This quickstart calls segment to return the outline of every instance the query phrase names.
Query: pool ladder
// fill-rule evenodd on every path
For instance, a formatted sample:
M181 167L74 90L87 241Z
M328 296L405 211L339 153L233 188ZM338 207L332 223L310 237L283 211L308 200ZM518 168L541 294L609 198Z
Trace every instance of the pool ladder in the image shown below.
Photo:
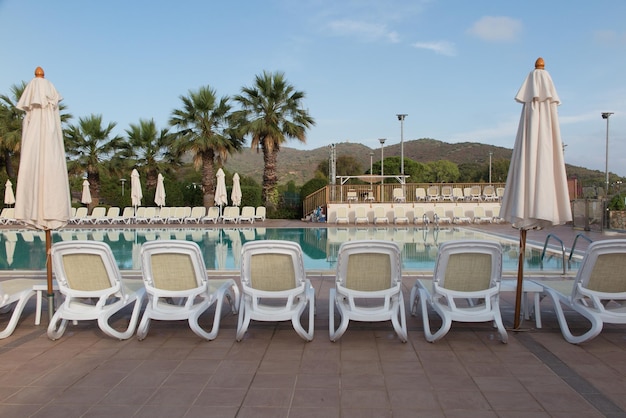
M549 233L546 238L541 256L541 262L543 263L544 256L545 256L548 244L551 238L555 240L560 244L562 257L563 273L565 276L567 268L570 264L578 239L582 238L586 240L590 243L593 242L591 239L582 233L578 233L575 238L566 264L566 256L564 244L560 238L554 234Z

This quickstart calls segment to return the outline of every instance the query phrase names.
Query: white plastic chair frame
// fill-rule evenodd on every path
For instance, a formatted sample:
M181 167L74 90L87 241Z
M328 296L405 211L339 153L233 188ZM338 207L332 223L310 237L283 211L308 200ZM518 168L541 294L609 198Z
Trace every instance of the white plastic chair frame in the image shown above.
M401 251L398 245L394 242L378 240L356 240L342 243L338 252L335 288L330 288L329 307L329 339L334 342L344 334L348 326L350 320L368 322L391 321L395 331L402 342L406 342L407 334L406 315L402 290ZM341 318L339 326L335 330L335 306Z
M99 328L108 336L122 340L130 338L135 331L145 291L142 282L137 280L123 280L110 248L105 242L76 240L59 242L52 245L51 253L53 270L55 274L59 290L66 298L51 319L47 331L48 337L53 340L60 338L66 329L68 321L97 320ZM109 322L110 318L123 308L134 302L134 306L128 326L124 331L115 330Z
M22 279L10 279L0 282L0 312L5 313L9 311L12 307L13 311L9 320L6 326L0 333L0 340L9 337L14 331L17 326L18 322L26 304L36 293L33 289L33 285L46 285L46 280Z
M434 342L445 336L451 327L452 321L463 322L482 322L493 321L504 344L509 340L501 318L499 303L500 284L502 269L502 248L498 242L475 240L446 241L440 245L435 266L431 291L428 290L425 283L418 279L412 289L410 298L411 314L416 315L420 303L425 337L428 342ZM431 330L428 314L428 305L441 317L442 325L434 334ZM460 299L466 302L468 306L459 306Z
M564 286L557 287L546 281L536 281L552 299L563 336L569 343L578 344L591 340L601 333L604 323L619 324L626 324L626 279L624 275L626 268L626 239L621 239L598 241L591 243L587 249L580 267L573 282L561 282ZM567 306L585 317L591 324L590 329L579 335L574 335L570 329L562 305Z
M239 302L239 289L233 279L208 279L207 272L200 248L195 242L178 240L147 241L141 248L142 274L148 298L148 302L137 330L138 340L142 340L147 336L151 320L187 320L192 331L202 339L211 340L217 338L221 317L221 308L225 298L230 302L232 314L236 314ZM199 317L215 303L215 313L211 331L207 332L198 323Z
M241 261L241 274L242 296L240 305L236 341L242 340L249 326L251 320L273 322L291 320L294 329L300 337L307 341L312 341L314 334L314 319L315 299L314 290L306 276L303 263L301 247L297 243L277 240L248 241L242 246ZM301 317L308 304L308 330L305 330L301 322Z

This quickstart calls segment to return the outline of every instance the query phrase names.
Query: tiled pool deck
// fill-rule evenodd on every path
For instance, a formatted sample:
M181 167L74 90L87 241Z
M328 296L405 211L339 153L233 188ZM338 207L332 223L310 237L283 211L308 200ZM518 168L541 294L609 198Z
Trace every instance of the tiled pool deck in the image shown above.
M134 338L121 342L104 336L93 322L72 326L59 341L50 341L45 334L46 319L41 326L34 326L34 298L29 305L13 336L0 341L0 417L7 417L244 417L479 417L626 417L626 327L608 325L599 337L578 347L563 340L549 300L542 302L543 329L534 329L534 321L525 321L520 332L509 331L509 344L501 344L490 324L454 324L447 336L432 345L424 340L420 316L408 318L409 340L405 345L396 338L390 323L352 323L337 344L328 340L328 294L333 277L312 275L310 279L317 292L314 341L306 343L296 335L289 322L277 324L253 322L244 341L235 342L236 317L226 312L217 339L209 343L195 336L184 322L153 322L147 338L141 342ZM528 240L542 243L549 232L556 233L569 247L578 231L563 226L550 231L529 231ZM505 293L502 298L503 319L509 329L513 321L513 294ZM515 237L519 233L505 224L480 227ZM267 221L264 226L306 226L299 222ZM622 234L605 235L587 233L593 240L626 236ZM405 301L416 277L405 277ZM210 327L213 311L203 314L202 324ZM584 327L584 320L570 311L569 318ZM580 241L577 247L583 249L587 244Z

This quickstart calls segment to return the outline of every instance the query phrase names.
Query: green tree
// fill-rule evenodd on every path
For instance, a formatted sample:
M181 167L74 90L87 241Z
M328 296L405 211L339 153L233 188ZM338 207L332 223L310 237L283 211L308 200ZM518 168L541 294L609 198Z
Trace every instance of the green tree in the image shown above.
M180 159L174 157L174 153L171 152L171 148L174 138L167 129L158 130L153 119L147 120L140 119L139 124L130 124L130 128L126 130L129 141L129 149L132 157L140 162L146 173L146 188L150 190L156 189L157 179L159 172L171 172L172 167L179 164Z
M336 162L336 172L338 176L356 176L364 174L364 172L361 164L354 156L348 155L342 155L337 157ZM323 160L318 164L317 169L324 177L329 178L329 164L328 160Z
M120 136L110 136L117 123L111 122L103 127L102 115L93 114L87 117L79 118L78 124L69 126L65 132L66 150L68 157L68 170L72 173L77 174L86 172L92 196L92 205L97 206L99 202L101 185L100 176L102 172L110 173L115 169L109 164L117 153L123 151L126 147L124 139Z
M289 139L296 139L302 142L306 142L306 130L315 124L314 120L301 105L306 93L297 90L287 82L283 73L279 72L272 73L265 71L260 75L256 75L254 87L243 87L241 94L234 97L242 109L238 114L238 120L243 131L251 136L251 147L263 152L264 165L263 184L263 200L269 209L277 207L279 199L276 187L277 183L277 157L281 146Z
M170 125L178 129L174 145L175 155L180 156L186 153L191 153L195 168L202 171L202 178L203 203L206 208L214 205L214 200L216 184L216 165L223 165L229 155L240 150L244 142L243 137L234 126L228 97L224 96L218 99L216 91L209 86L204 86L195 91L189 91L188 96L181 96L182 108L174 110L170 119Z
M458 166L454 163L450 161L446 160L440 160L438 161L434 161L427 164L429 166L431 175L430 181L439 183L442 182L455 182L459 177L459 171Z

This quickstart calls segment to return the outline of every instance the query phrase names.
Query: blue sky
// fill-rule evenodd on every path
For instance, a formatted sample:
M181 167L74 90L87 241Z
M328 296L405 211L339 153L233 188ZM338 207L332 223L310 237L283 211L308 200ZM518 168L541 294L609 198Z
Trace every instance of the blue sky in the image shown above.
M400 142L400 125L395 114L408 113L404 123L404 141L426 137L452 143L472 141L513 148L521 107L513 98L539 55L544 58L562 102L559 111L566 162L605 172L606 121L601 118L601 111L616 112L609 120L609 171L626 176L626 1L600 0L593 2L552 1L424 0L312 0L158 1L0 0L0 93L7 94L12 84L30 80L37 66L42 66L65 100L69 112L77 118L101 113L105 122L117 122L116 133L123 135L129 124L153 117L159 128L165 128L172 110L181 106L179 97L208 84L221 96L238 94L242 86L252 86L255 76L265 70L284 72L289 82L306 93L304 105L317 122L309 132L306 146L291 141L288 146L311 150L339 142L358 142L379 150L378 138L387 138L386 146Z

